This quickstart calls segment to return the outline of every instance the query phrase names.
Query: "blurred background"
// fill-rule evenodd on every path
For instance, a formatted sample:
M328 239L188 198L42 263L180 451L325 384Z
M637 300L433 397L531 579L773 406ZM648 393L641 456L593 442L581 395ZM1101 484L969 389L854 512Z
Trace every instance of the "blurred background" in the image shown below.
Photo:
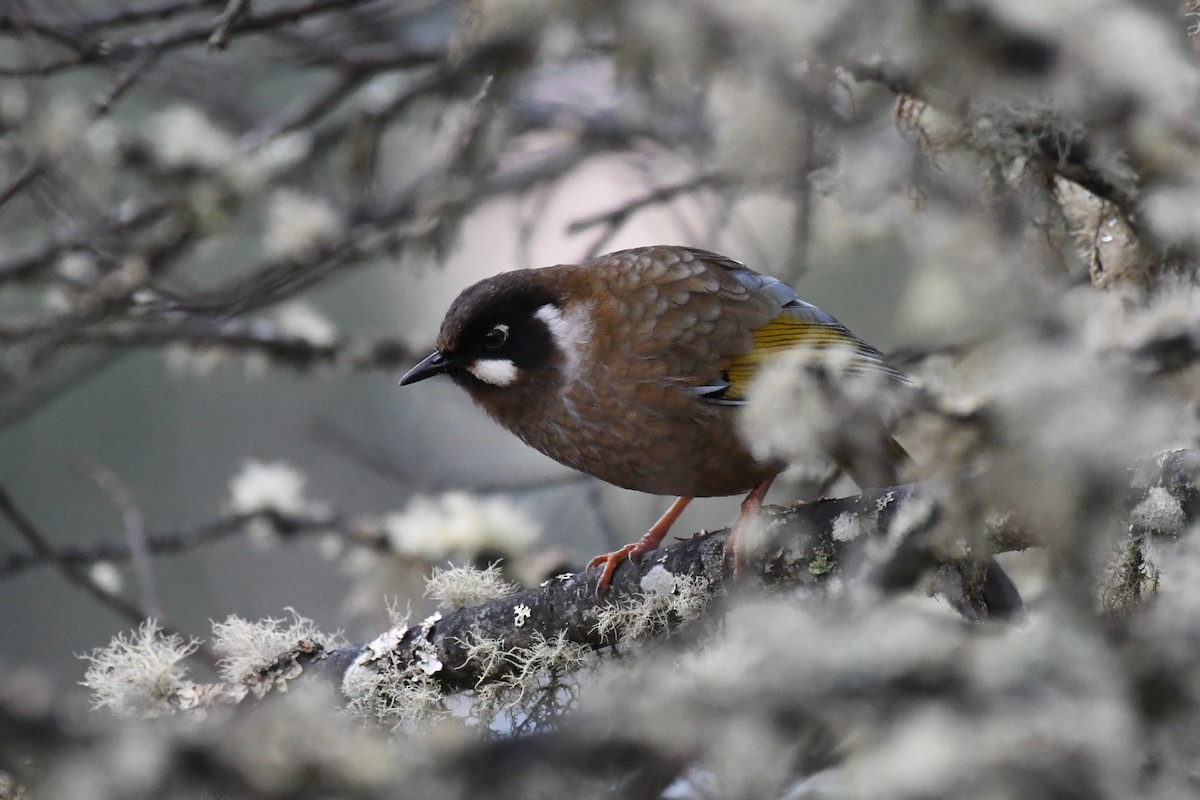
M398 388L401 374L430 352L444 310L466 285L505 270L583 260L618 248L674 243L714 249L787 281L927 386L930 416L904 444L929 471L973 478L941 532L956 547L975 544L1009 508L1050 554L1044 603L1033 576L1015 571L1034 612L1031 625L996 635L833 579L833 604L783 595L704 642L726 664L769 663L761 687L699 668L670 712L761 688L743 722L764 739L742 738L721 708L695 725L649 706L622 711L641 725L639 751L668 719L712 766L710 740L776 754L810 715L835 718L830 740L855 742L870 779L858 797L1130 797L1134 783L1170 798L1196 792L1193 724L1162 709L1197 710L1195 548L1170 496L1130 523L1131 464L1196 442L1200 321L1200 98L1196 2L1048 0L929 2L457 0L0 0L0 691L85 701L79 657L152 616L185 638L207 638L213 621L301 615L356 642L379 635L390 607L425 612L424 578L435 565L502 562L508 578L528 586L640 536L670 501L599 485L544 458L489 421L449 380ZM738 510L734 497L695 503L675 533L728 526ZM791 405L778 402L760 433L780 452L792 453ZM981 730L994 737L984 757L968 743ZM920 751L929 770L913 779L909 754ZM1036 764L1040 794L1028 794L1027 764ZM653 663L674 680L673 656Z
M596 253L659 242L714 248L787 280L881 349L896 344L909 257L895 236L911 200L879 197L877 185L842 187L833 142L797 150L799 130L778 142L772 125L818 126L751 72L722 74L714 97L686 75L652 75L665 52L646 52L640 65L621 65L566 13L499 47L497 58L529 57L530 48L563 47L546 64L529 64L489 86L481 70L445 65L437 57L461 31L456 3L357 3L222 49L175 48L142 66L134 53L120 63L132 84L100 112L113 70L87 67L86 55L48 42L31 21L44 18L127 43L190 28L221 4L181 3L161 19L116 19L136 4L57 3L10 7L8 72L28 72L0 82L4 166L11 181L34 170L0 205L1 300L7 321L0 416L0 482L57 549L129 544L124 511L135 510L148 535L190 532L230 513L233 482L249 462L285 464L303 478L304 500L347 517L403 512L413 496L511 483L520 490L498 492L538 529L547 564L579 569L585 558L638 537L668 501L579 480L495 426L446 380L398 390L397 377L430 348L444 310L462 287L501 270L580 261ZM237 535L153 560L154 595L164 623L202 638L211 618L279 616L287 606L354 637L379 627L386 595L404 602L419 584L365 579L364 553L330 542L337 533L285 542ZM77 655L131 625L42 563L0 574L2 658L9 668L36 668L68 686L81 676ZM351 367L335 358L289 361L220 329L229 318L249 320L267 335L331 342L391 340L405 355ZM860 147L888 172L871 180L902 181L912 149L886 119L865 121L848 108ZM95 317L85 307L105 277L140 268L150 272ZM680 530L725 526L737 511L734 501L706 501L689 510ZM127 559L101 560L102 576L135 595L139 584ZM886 108L890 96L846 87L838 102ZM97 481L105 473L129 496L125 509ZM825 187L797 202L792 184L812 179ZM20 330L22 321L41 319L69 331ZM4 554L21 554L27 547L6 529ZM497 7L497 25L528 10ZM359 252L332 253L345 237ZM271 285L268 270L296 273ZM453 219L438 216L438 203L452 205Z

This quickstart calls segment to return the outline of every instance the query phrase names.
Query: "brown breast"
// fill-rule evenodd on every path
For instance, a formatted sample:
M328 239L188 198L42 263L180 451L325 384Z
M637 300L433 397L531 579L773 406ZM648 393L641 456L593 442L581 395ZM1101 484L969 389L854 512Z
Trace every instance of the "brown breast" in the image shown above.
M780 309L767 298L754 296L718 263L679 248L646 248L608 255L579 266L561 266L535 271L567 298L561 309L578 335L577 358L558 358L508 391L494 392L481 405L498 421L534 447L562 463L616 485L649 493L688 496L720 496L748 491L757 482L780 471L782 464L757 462L742 443L736 429L737 407L706 403L687 388L718 381L730 357L747 352L753 345L751 330L768 322Z

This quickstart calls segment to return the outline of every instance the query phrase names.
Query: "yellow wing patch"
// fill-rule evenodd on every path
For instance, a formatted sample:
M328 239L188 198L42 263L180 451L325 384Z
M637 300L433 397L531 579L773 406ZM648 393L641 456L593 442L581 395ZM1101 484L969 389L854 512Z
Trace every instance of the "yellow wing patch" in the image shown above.
M761 365L784 352L798 348L808 348L819 351L835 347L844 347L854 352L856 362L862 361L860 366L877 369L900 378L900 374L883 362L882 355L841 326L799 319L785 314L753 332L754 345L751 351L731 359L724 375L729 385L719 398L725 402L744 401L746 389Z

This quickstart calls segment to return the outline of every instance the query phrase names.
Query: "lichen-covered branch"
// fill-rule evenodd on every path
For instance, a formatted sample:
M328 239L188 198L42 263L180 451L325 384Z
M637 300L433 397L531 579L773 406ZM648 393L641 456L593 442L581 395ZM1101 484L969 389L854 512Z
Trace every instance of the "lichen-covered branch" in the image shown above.
M606 596L596 597L597 574L563 574L540 585L468 607L433 614L420 622L402 620L371 642L346 646L320 642L314 633L246 676L239 686L188 684L173 707L193 708L215 699L233 703L304 674L320 674L338 681L352 702L371 708L362 695L381 691L380 685L420 683L434 700L447 693L482 689L531 668L531 653L550 652L561 658L566 648L574 665L583 654L622 642L663 636L683 622L696 618L717 598L734 591L821 593L830 582L878 582L887 570L888 560L910 547L927 559L933 579L926 587L954 598L977 589L969 565L969 558L1044 545L1046 540L1016 523L1017 515L995 516L973 552L930 548L928 534L952 513L956 501L949 487L919 482L765 512L762 543L743 559L743 573L734 576L725 548L728 530L698 533L619 569ZM1191 450L1168 452L1134 471L1125 504L1136 543L1151 535L1173 537L1200 517L1200 461ZM1106 597L1120 594L1120 586L1106 589Z

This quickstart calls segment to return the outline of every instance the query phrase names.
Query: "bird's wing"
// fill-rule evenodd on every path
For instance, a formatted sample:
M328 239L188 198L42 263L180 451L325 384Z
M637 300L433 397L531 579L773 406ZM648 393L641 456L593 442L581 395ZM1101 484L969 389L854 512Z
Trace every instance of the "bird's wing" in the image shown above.
M734 346L731 351L723 352L719 378L705 380L703 385L690 387L692 392L706 401L719 404L740 405L746 402L746 389L761 366L780 354L797 349L806 349L816 353L841 350L840 367L846 373L878 374L898 383L910 382L903 374L886 363L880 352L857 337L828 313L801 299L791 287L775 278L751 270L740 263L706 251L693 251L697 257L725 273L737 285L724 292L727 310L726 321L742 329L724 339Z

